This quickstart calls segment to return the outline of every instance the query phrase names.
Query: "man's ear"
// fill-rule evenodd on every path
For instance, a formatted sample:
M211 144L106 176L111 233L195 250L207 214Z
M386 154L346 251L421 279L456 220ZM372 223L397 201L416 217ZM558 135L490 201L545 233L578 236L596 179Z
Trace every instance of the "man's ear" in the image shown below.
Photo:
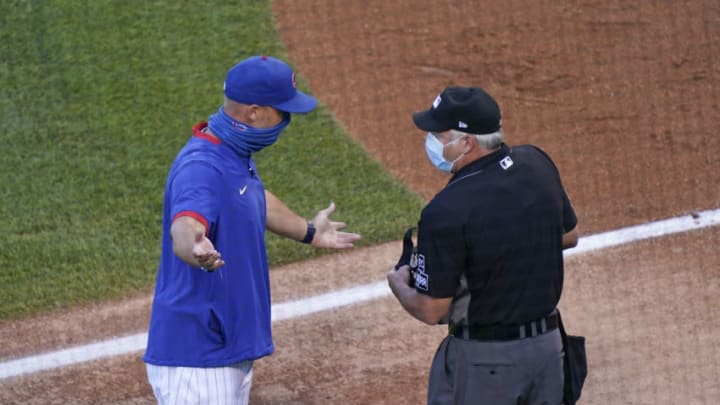
M464 148L464 153L468 153L472 151L478 146L476 138L473 135L469 134L463 138L464 139L461 141L465 143Z
M255 122L257 122L259 118L259 114L260 106L255 104L253 104L248 106L247 113L247 124L252 126Z

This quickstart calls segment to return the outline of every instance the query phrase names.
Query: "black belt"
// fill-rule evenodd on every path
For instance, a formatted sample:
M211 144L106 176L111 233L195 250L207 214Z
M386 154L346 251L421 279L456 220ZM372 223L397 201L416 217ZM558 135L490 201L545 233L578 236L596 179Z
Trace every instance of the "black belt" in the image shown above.
M550 315L533 321L517 325L504 325L486 326L470 325L470 326L450 324L448 328L449 334L459 338L483 341L499 341L520 339L537 336L553 330L557 329L559 325L557 311L553 311Z

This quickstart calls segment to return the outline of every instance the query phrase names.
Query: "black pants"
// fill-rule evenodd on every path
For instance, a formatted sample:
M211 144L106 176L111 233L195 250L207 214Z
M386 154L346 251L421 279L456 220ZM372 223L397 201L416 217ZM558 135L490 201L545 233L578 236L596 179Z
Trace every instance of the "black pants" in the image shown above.
M430 373L428 400L428 405L463 404L481 405L485 404L500 405L558 405L562 404L563 386L563 352L560 334L557 329L538 336L510 341L494 341L486 342L462 339L451 336L446 337L441 344L434 358Z

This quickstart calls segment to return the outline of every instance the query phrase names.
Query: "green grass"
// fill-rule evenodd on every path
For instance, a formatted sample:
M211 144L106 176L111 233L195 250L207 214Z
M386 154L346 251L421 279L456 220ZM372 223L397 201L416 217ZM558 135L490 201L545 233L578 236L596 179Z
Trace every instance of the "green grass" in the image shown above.
M16 1L0 1L0 117L2 121L0 174L0 320L16 318L40 311L86 301L115 297L152 285L158 263L162 194L169 164L190 135L191 126L215 111L222 101L222 82L228 67L247 56L264 53L286 57L274 29L268 1L223 2L219 1ZM402 230L415 222L423 201L392 178L338 127L329 113L323 109L306 116L296 116L278 144L256 156L265 185L301 215L309 217L333 200L339 206L334 218L348 223L351 230L364 234L364 245L400 238ZM272 265L328 253L269 235L268 246Z

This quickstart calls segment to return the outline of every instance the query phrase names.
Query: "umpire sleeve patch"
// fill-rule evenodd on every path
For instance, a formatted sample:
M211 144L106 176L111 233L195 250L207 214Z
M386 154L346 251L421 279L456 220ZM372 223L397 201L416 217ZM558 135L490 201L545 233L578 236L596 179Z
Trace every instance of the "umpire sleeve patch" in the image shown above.
M429 277L425 271L425 258L423 254L417 254L417 268L414 275L415 277L415 287L424 291L428 291L429 287Z

